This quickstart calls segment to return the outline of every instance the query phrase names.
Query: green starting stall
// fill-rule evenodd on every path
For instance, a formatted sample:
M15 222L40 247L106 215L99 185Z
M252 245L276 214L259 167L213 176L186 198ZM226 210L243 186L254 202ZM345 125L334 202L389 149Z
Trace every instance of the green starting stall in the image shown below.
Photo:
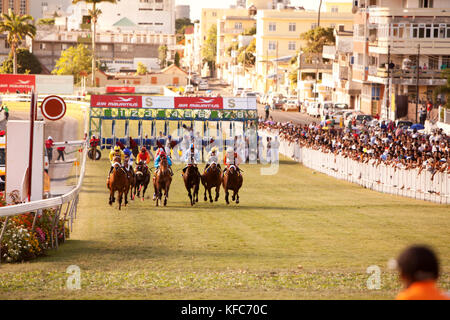
M183 124L190 123L190 128L194 128L194 123L202 122L202 143L203 147L208 145L212 137L221 138L224 146L231 145L237 132L236 124L240 124L243 137L249 128L256 131L258 119L256 98L224 97L181 97L122 95L92 95L91 100L89 130L89 136L96 135L100 140L102 150L114 147L118 141L127 146L130 135L130 121L137 121L137 132L132 136L139 145L147 145L156 146L157 123L163 122L164 137L171 134L171 124L177 135L179 140L183 135ZM125 136L117 137L116 132L118 121L124 122L124 128ZM104 137L102 128L106 121L111 124L111 136ZM150 138L143 138L144 121L150 124ZM175 129L172 125L177 124Z

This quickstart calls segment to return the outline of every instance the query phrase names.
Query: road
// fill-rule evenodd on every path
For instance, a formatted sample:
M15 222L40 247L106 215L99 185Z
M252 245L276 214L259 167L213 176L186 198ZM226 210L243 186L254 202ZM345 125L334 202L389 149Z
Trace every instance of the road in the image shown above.
M293 121L294 123L304 125L319 120L304 113L296 112L286 112L278 110L271 110L270 114L275 122L284 122ZM224 85L220 83L220 80L216 79L209 79L209 86L212 93L219 94L222 96L232 96L232 90L230 85ZM264 105L258 103L258 116L265 117Z

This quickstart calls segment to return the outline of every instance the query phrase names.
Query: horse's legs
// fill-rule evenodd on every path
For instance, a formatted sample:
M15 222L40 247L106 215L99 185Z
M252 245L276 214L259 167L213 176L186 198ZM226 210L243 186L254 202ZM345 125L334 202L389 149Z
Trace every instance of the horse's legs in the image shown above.
M220 184L218 184L215 189L216 194L215 199L216 203L218 201L219 197L220 188Z
M236 197L236 192L237 191L233 190L232 201L235 201Z
M204 191L204 201L207 201L207 183L205 183L204 186L205 190Z
M211 189L213 188L208 188L209 197L211 204L213 201L213 199L211 193Z
M199 183L195 185L194 190L195 202L198 202L199 184Z
M239 204L239 196L238 192L240 191L237 191L236 196L236 204Z
M168 205L167 204L168 195L170 186L169 185L166 181L165 191L164 200L164 206Z
M109 205L112 206L113 200L114 194L113 196L113 191L111 188L110 190Z
M147 184L144 184L144 187L142 195L142 201L144 201L145 195L146 190L148 186L148 182Z
M121 210L121 207L123 195L123 191L119 191L119 197L118 195L119 199L118 197L119 203L119 210Z
M229 203L229 193L227 188L225 188L225 200L228 205Z
M192 206L194 205L192 193L191 195L191 189L189 186L188 191L188 195L190 199L191 206Z

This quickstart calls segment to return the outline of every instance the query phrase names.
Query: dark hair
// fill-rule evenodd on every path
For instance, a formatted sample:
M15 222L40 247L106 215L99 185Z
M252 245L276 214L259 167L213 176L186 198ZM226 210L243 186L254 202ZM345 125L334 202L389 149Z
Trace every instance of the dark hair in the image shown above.
M429 280L437 280L439 276L439 262L437 257L430 247L419 245L415 245L407 248L400 254L397 260L398 266L402 276L413 282Z

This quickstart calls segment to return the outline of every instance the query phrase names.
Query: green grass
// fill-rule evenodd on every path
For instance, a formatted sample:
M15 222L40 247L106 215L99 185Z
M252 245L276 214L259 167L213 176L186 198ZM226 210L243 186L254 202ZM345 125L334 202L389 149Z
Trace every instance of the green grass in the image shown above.
M440 283L442 288L450 289L450 264L449 207L375 192L319 174L313 174L312 170L290 161L283 161L277 176L261 176L259 165L244 166L244 184L240 194L241 204L226 206L222 193L219 202L211 204L200 197L200 203L191 208L177 165L167 208L155 208L152 199L133 202L122 212L108 205L106 178L108 166L105 152L100 162L89 162L83 190L80 196L78 215L70 240L57 251L50 252L48 256L29 263L4 265L0 267L0 298L15 299L30 298L55 299L252 299L393 299L401 288L396 272L387 269L387 260L396 257L403 248L414 243L425 243L434 247L440 257L443 272ZM77 265L81 268L82 290L65 291L66 268L70 265ZM371 264L381 267L381 290L367 290L366 283L369 276L365 271Z

